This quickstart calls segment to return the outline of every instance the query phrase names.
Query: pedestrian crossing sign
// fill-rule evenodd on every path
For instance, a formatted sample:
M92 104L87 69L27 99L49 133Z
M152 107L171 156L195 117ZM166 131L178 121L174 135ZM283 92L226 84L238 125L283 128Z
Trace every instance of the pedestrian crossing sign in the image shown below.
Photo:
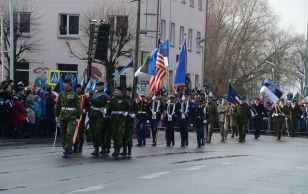
M48 72L48 85L51 86L56 86L60 78L60 70L49 69Z

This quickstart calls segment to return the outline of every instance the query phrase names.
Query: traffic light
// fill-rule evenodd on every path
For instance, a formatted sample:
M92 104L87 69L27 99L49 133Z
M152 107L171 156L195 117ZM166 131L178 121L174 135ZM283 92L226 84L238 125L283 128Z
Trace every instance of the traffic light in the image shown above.
M110 25L106 24L102 24L99 22L95 22L97 23L91 24L91 26L90 33L91 31L90 38L90 55L92 59L106 60L108 48L109 35Z

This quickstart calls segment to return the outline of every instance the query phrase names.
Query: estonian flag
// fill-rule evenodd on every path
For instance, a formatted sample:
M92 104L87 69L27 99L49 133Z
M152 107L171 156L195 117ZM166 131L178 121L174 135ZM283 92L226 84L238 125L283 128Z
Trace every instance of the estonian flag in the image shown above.
M90 89L92 88L91 81L90 79L87 84L87 89L91 90Z
M118 75L121 75L126 74L130 72L133 72L134 71L133 64L133 60L131 60L131 62L126 65L126 66L122 68L122 70L118 72Z
M154 76L155 76L156 65L156 61L158 49L156 48L150 55L145 62L135 73L135 77L139 76L139 75L144 73L147 74Z
M92 86L92 90L96 90L97 81L95 80Z
M177 86L181 85L185 85L185 78L187 57L186 48L186 39L184 39L184 43L183 44L178 58L176 70L175 75L174 81L174 85L178 85Z
M265 94L275 103L277 103L280 98L283 94L283 90L282 92L275 84L268 80L269 79L264 78L261 86L260 93L264 93Z

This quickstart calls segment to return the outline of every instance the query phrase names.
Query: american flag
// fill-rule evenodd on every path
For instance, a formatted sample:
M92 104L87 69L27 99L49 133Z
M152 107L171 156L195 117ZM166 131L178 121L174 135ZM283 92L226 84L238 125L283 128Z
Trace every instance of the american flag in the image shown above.
M164 61L164 59L161 48L161 43L159 38L158 41L158 49L156 61L156 65L155 76L152 76L148 90L149 92L153 93L156 91L158 91L159 93L161 86L162 82L166 75L166 69Z

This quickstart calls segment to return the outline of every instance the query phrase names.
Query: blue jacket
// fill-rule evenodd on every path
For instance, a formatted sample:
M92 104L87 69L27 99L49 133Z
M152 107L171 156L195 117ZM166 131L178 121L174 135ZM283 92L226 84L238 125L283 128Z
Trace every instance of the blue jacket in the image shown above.
M41 109L41 116L46 116L46 101L43 97L46 92L45 90L41 90L40 92L41 102L40 101Z
M41 115L41 106L39 102L37 101L35 101L34 106L35 117L40 117Z

